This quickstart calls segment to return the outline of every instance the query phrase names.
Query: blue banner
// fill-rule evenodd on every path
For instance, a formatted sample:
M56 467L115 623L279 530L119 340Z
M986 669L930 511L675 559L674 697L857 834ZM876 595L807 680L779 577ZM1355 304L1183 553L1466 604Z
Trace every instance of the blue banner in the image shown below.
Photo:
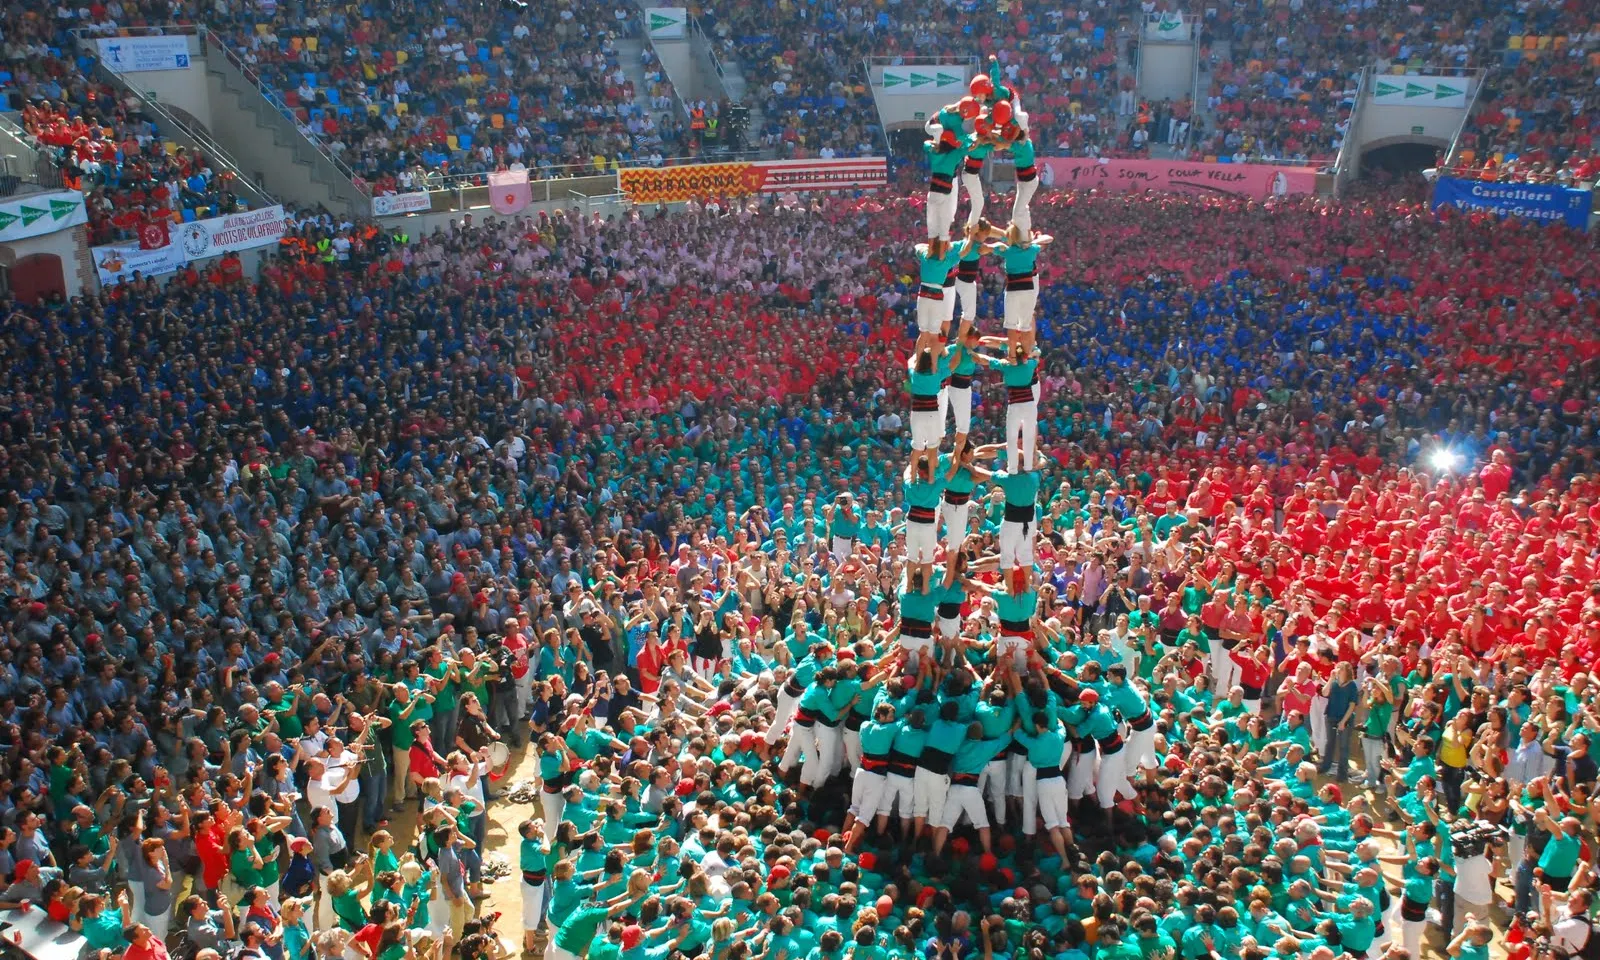
M1466 210L1482 210L1502 216L1510 216L1549 223L1559 221L1575 229L1587 230L1593 199L1591 191L1568 188L1556 185L1487 182L1445 177L1436 181L1432 206L1435 210L1447 205Z

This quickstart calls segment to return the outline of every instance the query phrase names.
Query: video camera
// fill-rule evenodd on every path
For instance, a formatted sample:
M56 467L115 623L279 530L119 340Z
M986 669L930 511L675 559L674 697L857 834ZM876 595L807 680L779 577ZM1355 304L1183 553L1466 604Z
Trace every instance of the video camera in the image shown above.
M1508 829L1499 825L1479 820L1464 828L1452 828L1450 839L1454 856L1459 859L1483 855L1490 845L1504 842L1509 836Z

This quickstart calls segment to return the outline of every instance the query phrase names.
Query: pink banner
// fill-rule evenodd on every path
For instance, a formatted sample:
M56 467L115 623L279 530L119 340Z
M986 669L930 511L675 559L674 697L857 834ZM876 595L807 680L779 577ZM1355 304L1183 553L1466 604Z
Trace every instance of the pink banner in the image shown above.
M1041 165L1048 167L1055 187L1095 188L1114 191L1151 190L1242 195L1258 198L1311 193L1315 190L1316 170L1311 167L1291 167L1263 164L1243 164L1176 161L1052 157L1041 159Z

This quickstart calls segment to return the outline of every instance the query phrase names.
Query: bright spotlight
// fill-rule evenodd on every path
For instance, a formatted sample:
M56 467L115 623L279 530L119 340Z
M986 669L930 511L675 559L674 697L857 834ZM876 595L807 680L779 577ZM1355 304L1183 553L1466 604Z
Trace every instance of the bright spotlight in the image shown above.
M1461 455L1449 449L1442 448L1433 452L1429 457L1430 466L1434 469L1441 472L1451 472L1459 466L1461 461Z

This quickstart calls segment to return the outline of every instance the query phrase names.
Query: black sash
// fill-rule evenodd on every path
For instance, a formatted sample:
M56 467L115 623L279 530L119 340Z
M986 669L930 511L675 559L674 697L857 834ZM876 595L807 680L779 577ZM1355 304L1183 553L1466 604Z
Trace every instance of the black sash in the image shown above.
M1026 386L1012 386L1007 388L1007 399L1008 405L1028 403L1037 401L1030 384Z
M1026 166L1028 167L1017 168L1015 172L1015 179L1020 182L1028 182L1037 178L1037 170L1035 166Z
M1023 635L1028 634L1031 630L1031 620L1009 620L1001 618L1000 623L1002 631L1007 631L1015 635Z
M911 522L931 524L936 521L936 511L935 507L917 506L908 507L908 520Z
M961 773L956 773L951 775L951 782L952 786L957 785L976 786L979 780L979 774Z
M980 173L983 167L984 159L968 155L964 161L964 172L975 174Z
M944 503L952 505L960 505L968 503L971 497L971 491L955 491L946 489L943 495Z
M924 283L920 286L919 297L923 299L938 300L944 300L943 286Z
M957 279L966 282L976 282L980 272L980 260L959 260L956 271Z
M1008 273L1006 279L1006 291L1021 290L1033 290L1035 285L1035 272L1015 274Z
M1059 766L1053 766L1046 768L1036 768L1035 773L1035 780L1041 780L1054 779L1062 777L1063 773Z
M1120 751L1123 746L1123 741L1120 735L1116 733L1113 733L1107 737L1098 741L1099 748L1102 755L1112 754Z
M973 376L970 374L953 374L950 376L949 385L950 389L966 389L970 387L973 381Z
M953 175L935 172L930 174L929 185L929 192L933 193L948 194L952 192L953 186Z
M886 772L889 766L889 755L875 756L863 754L861 762L861 768L870 772L878 773L882 773Z
M529 871L523 870L522 877L524 883L535 886L539 886L546 882L547 877L547 873L542 871Z
M1027 504L1023 505L1006 504L1003 508L1003 520L1027 524L1033 522L1035 515L1035 506Z
M913 394L911 398L911 411L916 412L937 412L939 405L939 399L937 394L927 395Z

